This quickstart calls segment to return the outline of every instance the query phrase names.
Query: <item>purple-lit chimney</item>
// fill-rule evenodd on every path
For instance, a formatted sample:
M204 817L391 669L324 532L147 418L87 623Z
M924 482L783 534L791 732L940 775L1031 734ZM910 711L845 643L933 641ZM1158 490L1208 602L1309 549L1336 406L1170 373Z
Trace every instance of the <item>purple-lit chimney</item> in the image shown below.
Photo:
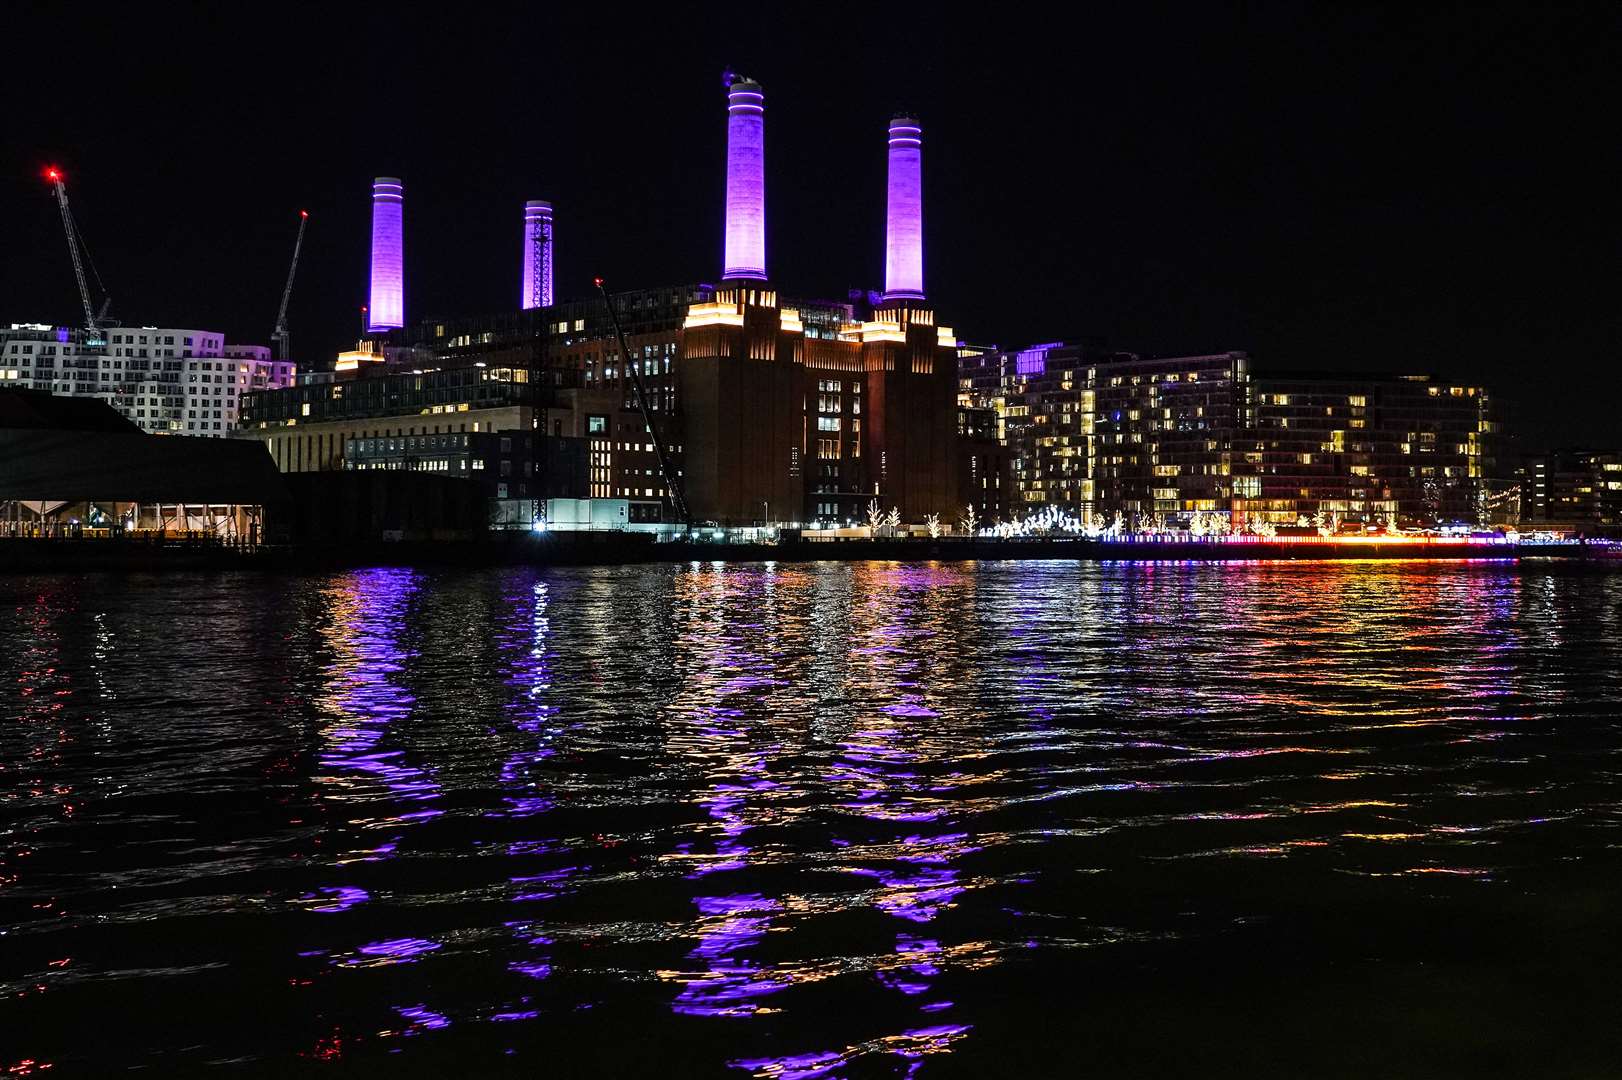
M373 186L373 203L370 294L368 330L379 331L402 327L404 323L403 278L403 182L396 177L376 177Z
M914 117L898 116L891 120L888 130L888 182L886 248L886 299L920 299L924 298L921 154L921 127Z
M744 77L730 77L728 96L727 166L723 279L766 279L763 115L764 101L762 86Z
M521 309L553 306L554 300L553 227L553 205L547 200L531 200L525 203L524 214L523 266Z

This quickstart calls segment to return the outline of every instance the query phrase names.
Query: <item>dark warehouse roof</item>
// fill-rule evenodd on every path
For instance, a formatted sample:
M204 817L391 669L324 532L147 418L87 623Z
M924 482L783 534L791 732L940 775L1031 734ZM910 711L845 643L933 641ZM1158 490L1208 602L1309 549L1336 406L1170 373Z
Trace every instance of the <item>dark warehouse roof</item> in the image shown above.
M285 501L288 492L266 448L258 441L144 434L102 402L7 390L0 392L0 500L101 501L172 503L260 504Z
M55 396L43 391L0 388L0 431L15 429L138 433L140 429L105 402L94 398Z

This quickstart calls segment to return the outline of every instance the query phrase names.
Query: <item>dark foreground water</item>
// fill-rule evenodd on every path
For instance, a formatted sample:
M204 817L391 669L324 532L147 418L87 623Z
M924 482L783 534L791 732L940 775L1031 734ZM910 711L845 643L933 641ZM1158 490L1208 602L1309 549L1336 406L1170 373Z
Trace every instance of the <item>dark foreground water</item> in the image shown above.
M1622 1075L1622 576L1551 567L1405 562L1268 565L991 564L650 567L441 573L388 569L329 576L0 577L0 1076L188 1072L701 1076Z

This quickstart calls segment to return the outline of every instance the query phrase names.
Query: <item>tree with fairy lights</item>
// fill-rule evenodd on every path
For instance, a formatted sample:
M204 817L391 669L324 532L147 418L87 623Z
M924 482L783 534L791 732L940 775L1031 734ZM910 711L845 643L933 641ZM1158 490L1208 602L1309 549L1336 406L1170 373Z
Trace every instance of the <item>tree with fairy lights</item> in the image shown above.
M870 538L877 538L879 529L884 525L885 516L880 509L878 500L875 496L870 502L867 508L867 523L870 530Z
M974 504L970 503L966 507L962 523L968 536L976 536L980 520Z
M901 520L900 514L898 508L892 507L884 519L883 523L893 537L896 529L900 526Z
M931 539L937 539L941 536L942 528L939 513L931 513L926 516L925 522L928 533Z

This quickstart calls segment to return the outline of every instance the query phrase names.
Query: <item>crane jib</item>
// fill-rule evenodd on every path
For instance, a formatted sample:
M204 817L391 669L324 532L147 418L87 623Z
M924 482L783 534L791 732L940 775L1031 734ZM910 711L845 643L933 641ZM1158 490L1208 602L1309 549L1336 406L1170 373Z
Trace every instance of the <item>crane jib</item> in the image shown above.
M61 214L83 308L86 329L95 333L98 328L97 318L93 310L81 255L79 235L69 205L64 182L59 178L53 181L57 200Z
M677 518L684 528L691 525L681 479L675 472L658 426L649 405L639 366L632 358L612 300L603 281L598 278L597 285L602 295L620 350L623 368L630 374L639 407L652 439L661 475Z

